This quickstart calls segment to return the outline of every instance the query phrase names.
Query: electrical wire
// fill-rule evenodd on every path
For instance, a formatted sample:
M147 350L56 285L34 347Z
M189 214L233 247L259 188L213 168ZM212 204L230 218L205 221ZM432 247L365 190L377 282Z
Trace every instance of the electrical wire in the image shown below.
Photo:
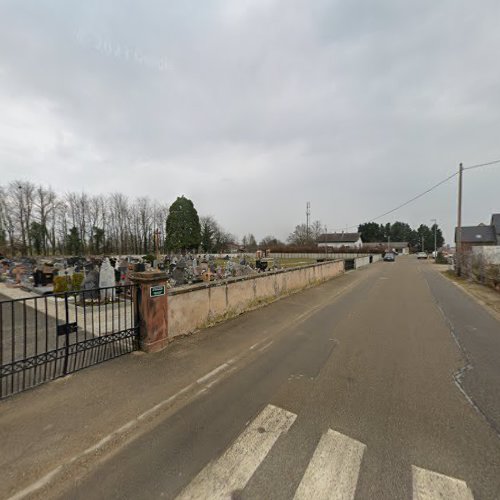
M463 170L469 170L491 165L500 163L500 159L499 159L497 160L496 160L480 164L474 165L468 167L464 167Z
M374 222L381 218L386 216L406 206L429 193L438 187L447 182L458 175L460 172L455 172L423 192L405 202L390 210L367 221L368 222ZM500 163L500 159L488 162L469 166L463 168L464 171L478 168L483 167ZM356 228L360 225L355 225L342 228L341 230L345 229L347 230ZM338 233L338 230L334 231Z

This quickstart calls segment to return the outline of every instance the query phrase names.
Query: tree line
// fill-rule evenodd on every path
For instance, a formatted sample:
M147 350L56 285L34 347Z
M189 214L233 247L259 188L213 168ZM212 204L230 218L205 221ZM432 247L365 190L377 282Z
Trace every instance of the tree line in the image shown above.
M387 243L388 241L399 242L408 242L410 247L416 251L420 250L430 252L434 250L434 230L436 230L436 245L438 249L444 245L444 239L441 230L437 224L430 226L422 224L414 230L408 223L398 221L393 223L381 224L373 222L362 223L358 227L358 231L361 235L362 243ZM315 246L320 236L326 233L326 229L318 219L309 225L303 224L297 225L294 230L289 236L287 240L288 244L297 247L306 248L311 248ZM280 242L276 245L284 246Z
M358 226L358 230L364 243L383 242L385 243L389 241L396 242L408 242L410 247L416 251L421 251L432 252L434 249L436 235L436 245L438 249L444 245L444 238L441 230L437 224L434 224L430 227L424 224L420 224L418 228L414 229L407 223L398 221L391 224L378 224L374 222L363 223Z
M112 254L152 254L157 248L160 252L202 247L207 251L224 250L235 237L223 229L213 217L206 216L199 219L195 209L197 223L190 225L183 218L182 209L187 199L181 196L170 206L142 197L131 199L120 193L105 195L90 195L86 193L70 192L60 195L51 188L25 181L15 181L0 187L0 253L12 255L34 256L39 255L87 255ZM177 224L174 216L169 227L166 223L170 212L174 214L181 205L181 223L189 237L179 242L175 240Z
M61 195L50 188L25 181L15 181L0 187L0 253L27 255L80 255L119 254L152 254L157 248L161 252L181 252L190 250L217 253L229 252L234 246L251 253L258 248L266 249L285 245L273 235L266 236L258 244L253 234L244 235L240 245L236 245L237 237L222 228L213 216L199 216L192 201L181 195L170 206L142 197L130 199L120 193L101 195L71 192ZM441 230L436 224L430 227L422 224L415 230L406 223L380 224L369 222L358 226L363 242L407 241L413 249L434 250L434 228L438 249L444 242ZM327 231L317 219L309 225L299 223L287 239L288 244L295 246L314 246L319 237Z

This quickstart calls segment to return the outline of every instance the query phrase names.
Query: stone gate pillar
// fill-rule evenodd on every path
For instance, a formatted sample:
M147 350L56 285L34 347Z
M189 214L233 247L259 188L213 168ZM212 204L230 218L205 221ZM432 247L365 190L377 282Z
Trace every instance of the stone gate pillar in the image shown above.
M136 272L132 274L130 278L133 283L137 285L134 292L137 306L140 346L141 350L151 353L159 351L166 347L168 340L168 310L167 287L167 273L160 271L150 271L146 272Z

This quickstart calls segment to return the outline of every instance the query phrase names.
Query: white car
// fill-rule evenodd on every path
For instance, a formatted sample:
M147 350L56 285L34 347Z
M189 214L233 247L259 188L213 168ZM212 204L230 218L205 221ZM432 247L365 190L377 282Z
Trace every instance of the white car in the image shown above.
M417 254L416 252L417 259L427 259L428 257L427 253L425 252L418 252Z

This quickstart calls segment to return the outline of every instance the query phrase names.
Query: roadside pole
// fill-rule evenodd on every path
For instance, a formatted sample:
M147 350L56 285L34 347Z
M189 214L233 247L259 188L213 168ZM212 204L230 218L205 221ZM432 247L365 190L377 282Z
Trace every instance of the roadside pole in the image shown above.
M457 276L461 276L462 268L462 236L461 232L462 224L462 191L463 169L463 165L461 162L459 165L459 174L458 197L458 204L457 227L456 241L455 262L455 270Z
M437 258L437 219L431 219L431 223L432 221L434 224L434 259L436 262Z

